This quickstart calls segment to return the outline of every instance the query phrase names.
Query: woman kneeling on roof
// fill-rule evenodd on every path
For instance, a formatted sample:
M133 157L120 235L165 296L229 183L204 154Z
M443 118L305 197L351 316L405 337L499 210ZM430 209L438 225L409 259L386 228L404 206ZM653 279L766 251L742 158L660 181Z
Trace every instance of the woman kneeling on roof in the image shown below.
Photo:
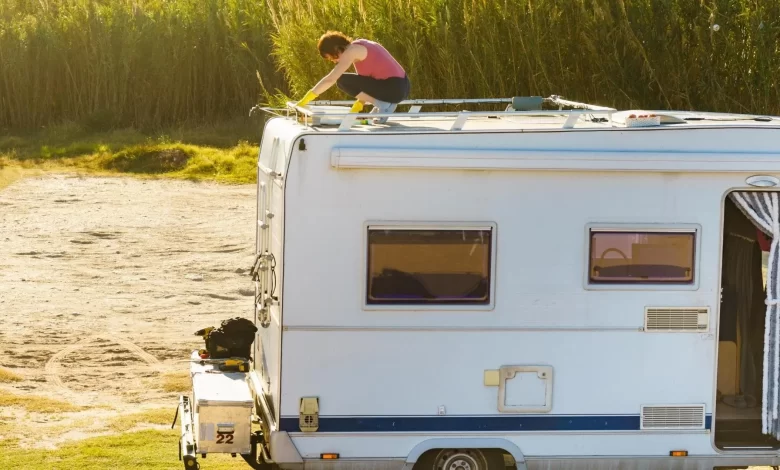
M344 92L356 100L349 112L360 112L363 108L363 103L370 103L374 106L371 113L394 113L398 103L409 97L410 82L404 69L383 46L378 43L364 39L353 40L339 31L328 31L318 40L318 49L322 57L337 64L331 72L320 80L296 105L303 106L323 93L335 83ZM345 73L353 63L357 73ZM386 116L373 121L383 123L387 121Z

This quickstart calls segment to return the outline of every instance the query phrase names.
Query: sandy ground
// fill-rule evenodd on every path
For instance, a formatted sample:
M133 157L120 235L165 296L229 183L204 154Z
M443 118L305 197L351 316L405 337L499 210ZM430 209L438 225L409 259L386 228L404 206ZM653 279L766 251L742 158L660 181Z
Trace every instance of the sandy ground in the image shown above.
M25 381L0 385L0 392L48 397L90 407L88 411L55 415L25 412L15 407L0 408L0 421L20 424L13 429L23 432L22 446L53 448L62 441L107 433L106 424L120 415L163 406L170 408L172 421L178 394L162 390L163 374L188 371L188 353L204 344L193 332L234 316L252 317L253 285L247 273L253 259L255 198L255 185L232 186L181 181L48 175L20 180L0 192L0 319L0 366L21 375Z

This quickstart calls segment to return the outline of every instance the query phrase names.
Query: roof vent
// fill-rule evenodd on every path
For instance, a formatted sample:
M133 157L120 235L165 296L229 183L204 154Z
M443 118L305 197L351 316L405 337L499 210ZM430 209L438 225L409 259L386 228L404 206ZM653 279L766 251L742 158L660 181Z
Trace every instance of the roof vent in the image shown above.
M613 121L618 123L623 124L627 127L654 127L663 124L680 124L687 123L684 119L668 114L661 114L649 111L637 110L628 110L614 113L612 116Z
M709 330L709 307L647 307L645 310L645 322L644 329L648 332L705 332Z
M644 405L641 409L641 429L656 430L685 429L705 429L705 407L702 403L695 405Z

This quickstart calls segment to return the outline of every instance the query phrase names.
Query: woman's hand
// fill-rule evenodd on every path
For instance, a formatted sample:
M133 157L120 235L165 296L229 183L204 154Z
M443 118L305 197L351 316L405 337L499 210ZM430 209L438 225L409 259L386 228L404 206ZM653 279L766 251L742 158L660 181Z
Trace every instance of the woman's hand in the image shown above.
M306 94L301 100L296 103L296 106L301 107L305 106L307 104L311 101L317 98L318 94L316 94L311 90L306 93Z

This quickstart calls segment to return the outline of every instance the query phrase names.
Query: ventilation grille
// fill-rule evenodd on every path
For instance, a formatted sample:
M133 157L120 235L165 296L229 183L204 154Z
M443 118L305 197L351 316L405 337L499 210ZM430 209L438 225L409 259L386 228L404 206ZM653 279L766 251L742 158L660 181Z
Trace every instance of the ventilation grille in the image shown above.
M641 429L705 429L705 409L704 405L691 405L669 406L643 406L641 412Z
M709 307L700 307L683 308L677 307L648 307L645 311L645 331L656 332L704 332L709 330Z

